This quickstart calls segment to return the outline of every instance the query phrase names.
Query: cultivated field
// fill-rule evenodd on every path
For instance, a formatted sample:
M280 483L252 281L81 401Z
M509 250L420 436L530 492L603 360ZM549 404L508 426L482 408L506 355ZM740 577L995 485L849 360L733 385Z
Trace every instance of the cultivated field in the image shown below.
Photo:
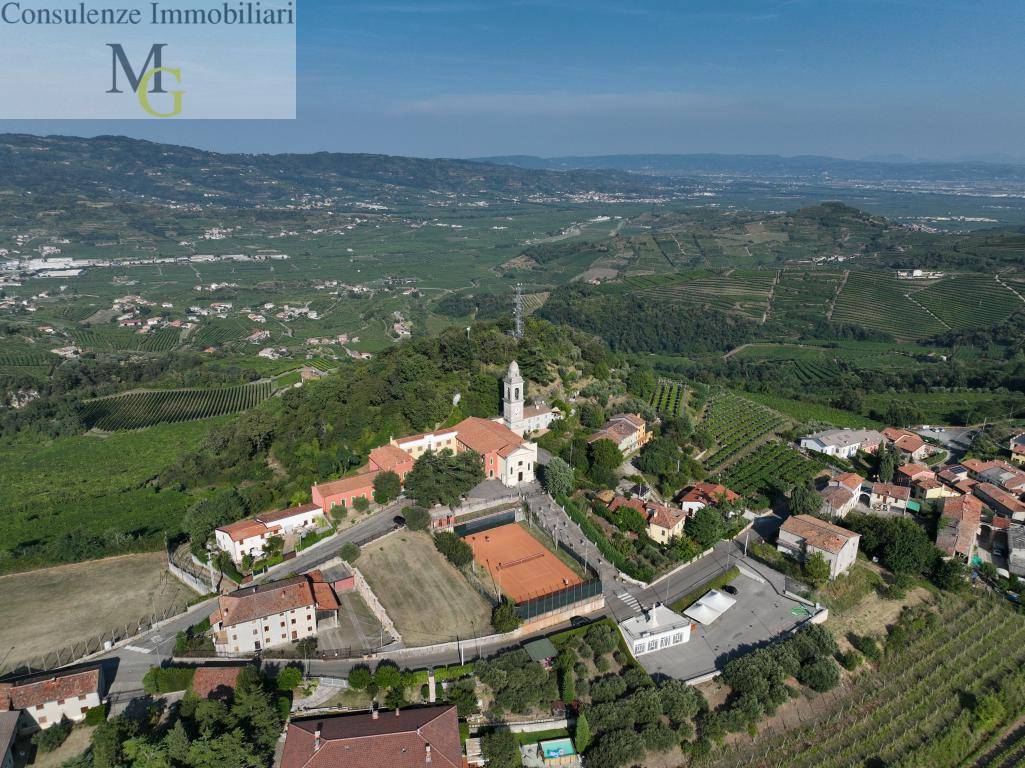
M7 668L89 639L162 611L175 604L181 604L196 595L166 572L163 553L143 553L46 569L0 577L0 602L3 619L0 623L0 657L7 656L0 666Z
M424 645L490 633L490 605L437 550L429 536L423 533L405 532L391 535L366 546L355 564L364 575L407 645Z
M486 569L501 591L516 603L542 596L581 582L580 578L555 555L523 527L516 522L464 537L473 549L475 560Z

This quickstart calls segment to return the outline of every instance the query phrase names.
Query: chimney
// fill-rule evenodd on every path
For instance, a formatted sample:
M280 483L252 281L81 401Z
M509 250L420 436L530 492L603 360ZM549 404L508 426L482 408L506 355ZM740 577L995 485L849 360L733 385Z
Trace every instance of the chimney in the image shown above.
M394 712L395 716L398 717L400 716L400 708L397 706L396 705Z
M432 752L430 743L425 743L425 759L427 764L429 764L433 761L431 756Z
M379 716L377 708L375 703L372 709L371 715L372 719L376 720Z
M318 722L315 731L314 735L315 739L314 748L314 752L320 749L322 745L321 735L322 731L323 722Z

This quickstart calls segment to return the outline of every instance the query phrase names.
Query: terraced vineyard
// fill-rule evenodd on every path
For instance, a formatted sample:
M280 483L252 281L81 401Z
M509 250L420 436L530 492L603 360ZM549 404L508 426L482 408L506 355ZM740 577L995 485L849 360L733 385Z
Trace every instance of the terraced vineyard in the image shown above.
M189 421L240 412L253 407L273 394L273 382L263 381L228 388L208 389L187 389L135 392L89 401L82 405L82 418L87 427L110 431L119 431L139 429L162 423Z
M900 281L890 275L857 271L852 271L836 302L832 317L834 322L848 322L892 334L896 338L920 338L949 330L945 324L917 305L906 295L914 286L908 281Z
M947 277L914 294L915 299L954 329L966 329L986 327L1002 322L1016 310L1025 309L1025 305L1011 290L997 282L993 275L969 275L965 274Z
M651 399L651 406L660 414L676 418L685 412L688 389L683 383L662 379Z
M772 317L779 318L790 316L812 317L818 319L825 317L843 275L839 272L827 271L811 271L788 269L782 271L773 295L771 310Z
M710 431L716 446L714 451L703 460L709 470L715 471L735 459L742 453L786 423L786 418L777 411L731 393L723 392L714 395L708 404L702 426Z
M231 342L241 340L246 329L235 320L205 323L192 338L193 344L203 348L213 346L219 346Z
M768 310L770 296L776 275L774 270L733 270L728 274L711 274L707 272L698 272L691 275L683 275L673 281L655 280L644 282L643 278L634 278L628 282L636 292L643 296L679 303L702 306L745 315L760 321Z
M767 768L780 765L781 755L788 768L845 768L849 766L888 765L909 768L951 768L971 763L972 754L1019 717L1022 695L1021 665L1025 662L1025 617L1010 610L996 598L971 594L963 597L945 592L937 608L938 616L906 642L889 645L877 671L859 674L832 703L823 707L800 727L779 733L763 732L753 739L744 738L713 755L704 764L716 768L738 767ZM1005 714L997 723L977 724L973 717L973 702L996 689L1005 700ZM1020 765L1020 743L1017 751L1009 751L1002 761L985 761L976 765L1001 766Z
M771 496L774 490L788 490L795 485L806 483L823 469L825 465L804 455L780 442L772 441L761 446L754 452L743 458L722 475L721 480L730 489L747 496Z
M540 309L551 295L548 291L536 293L526 294L523 295L523 307L525 315L530 315Z

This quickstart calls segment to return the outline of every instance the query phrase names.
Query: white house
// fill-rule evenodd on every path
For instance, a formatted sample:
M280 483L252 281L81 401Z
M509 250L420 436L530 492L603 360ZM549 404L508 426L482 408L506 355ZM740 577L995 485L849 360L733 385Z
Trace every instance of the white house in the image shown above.
M651 608L634 617L627 619L618 625L625 642L635 657L662 650L688 642L691 634L691 620L679 615L660 603L655 603Z
M328 584L315 584L308 575L300 575L285 580L243 588L218 598L219 606L210 617L214 646L219 653L234 654L246 654L316 636L318 612L337 611L339 604L333 591Z
M317 504L312 503L267 513L219 527L215 531L215 543L220 550L228 553L234 563L239 564L246 554L258 559L263 553L267 540L274 536L286 537L314 531L323 519L323 512Z
M829 429L803 437L800 441L800 446L807 450L841 458L849 458L855 455L860 451L871 453L875 451L883 440L883 434L873 430Z
M22 711L21 730L45 729L66 719L76 723L84 720L88 710L101 704L104 691L104 679L102 666L97 663L29 675L0 684L0 711Z
M777 544L777 550L802 562L812 554L820 554L830 566L830 580L847 571L856 560L860 535L809 515L796 515L788 518L780 528Z

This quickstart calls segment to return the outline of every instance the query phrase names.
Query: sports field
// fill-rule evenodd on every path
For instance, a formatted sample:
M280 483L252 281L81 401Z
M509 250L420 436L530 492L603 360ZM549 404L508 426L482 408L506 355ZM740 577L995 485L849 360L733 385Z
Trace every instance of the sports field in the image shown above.
M464 537L473 550L475 560L486 569L500 590L516 603L535 598L580 583L581 579L553 553L519 524L512 523Z

